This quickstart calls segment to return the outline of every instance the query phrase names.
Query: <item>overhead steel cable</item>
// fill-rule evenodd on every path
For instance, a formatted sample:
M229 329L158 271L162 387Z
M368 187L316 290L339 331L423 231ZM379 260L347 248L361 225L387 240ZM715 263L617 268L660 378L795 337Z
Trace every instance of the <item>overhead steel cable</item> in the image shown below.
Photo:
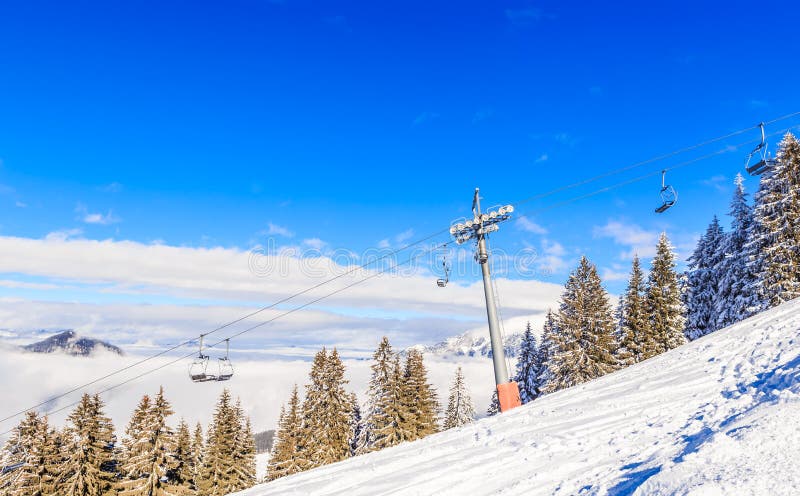
M266 311L274 308L357 271L365 269L370 266L408 249L423 243L447 232L446 228L435 233L408 244L358 266L349 269L337 275L284 298L217 327L203 334L208 336ZM196 337L179 343L104 375L47 399L31 407L0 418L0 424L29 411L40 407L105 380L157 358L165 355L182 347L196 342Z
M385 273L411 263L422 256L435 250L446 247L453 242L447 241L436 245L389 267L375 272L362 279L358 280L275 316L267 320L235 333L208 346L211 348L280 319L317 303L328 298L381 275ZM192 352L148 370L120 382L104 388L93 393L99 395L104 394L191 357L196 354ZM77 405L81 400L77 400L69 404L64 405L54 410L48 411L48 415L62 412ZM0 437L13 432L13 428L0 433ZM34 407L24 411L32 410L38 407Z
M517 206L532 201L544 198L606 178L657 162L725 140L759 128L759 124L735 131L718 137L712 138L696 144L680 148L670 152L654 157L620 168L597 175L589 178L556 188L552 190L519 200L511 205ZM765 125L782 121L796 116L800 116L800 111L784 115L774 119L764 122Z
M621 168L520 200L511 204L516 206L588 184L604 178L609 177L715 143L757 128L752 126L689 146ZM227 328L312 291L355 272L447 232L449 229L443 229L344 272L301 291L224 324L203 334L209 335ZM29 408L14 413L0 419L2 423L117 375L190 344L194 343L196 339L189 339L76 387L47 399ZM527 212L534 213L549 210L643 180L661 172L660 170L557 203ZM305 304L275 318L235 334L228 338L236 337L277 319L329 297L357 284L385 272L385 270L376 273L361 281L348 286ZM692 159L667 169L672 170L731 151L724 149L713 153ZM770 124L800 115L799 111L764 122ZM194 352L169 363L158 367L145 374L161 369L166 366L194 355ZM734 147L738 147L758 140L751 140ZM208 347L213 347L225 341L221 340ZM126 384L136 379L131 379L124 382ZM770 137L781 133L771 133Z
M558 202L524 212L520 212L521 215L527 215L547 211L610 191L625 186L662 174L662 171L670 171L682 168L713 157L734 151L743 146L761 141L759 140L750 140L736 145L732 145L732 149L727 148L682 162L672 166L657 170L605 187L595 190L586 194L573 197L563 201ZM800 125L789 127L775 133L771 133L768 137L773 137L777 135L784 134L790 130L800 128Z

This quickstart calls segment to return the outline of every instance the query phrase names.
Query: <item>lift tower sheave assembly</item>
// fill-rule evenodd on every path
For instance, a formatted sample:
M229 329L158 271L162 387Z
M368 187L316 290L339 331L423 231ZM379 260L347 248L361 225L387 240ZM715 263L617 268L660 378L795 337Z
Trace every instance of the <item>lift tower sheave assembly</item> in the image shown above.
M488 261L489 255L486 245L486 235L499 229L499 223L509 219L514 209L510 204L485 214L481 212L479 191L476 187L472 204L473 219L458 223L451 226L450 233L458 244L462 244L474 239L477 243L476 261L480 264L482 273L487 315L497 389L497 395L501 413L521 405L519 390L517 384L509 379L504 350L495 302L495 298Z

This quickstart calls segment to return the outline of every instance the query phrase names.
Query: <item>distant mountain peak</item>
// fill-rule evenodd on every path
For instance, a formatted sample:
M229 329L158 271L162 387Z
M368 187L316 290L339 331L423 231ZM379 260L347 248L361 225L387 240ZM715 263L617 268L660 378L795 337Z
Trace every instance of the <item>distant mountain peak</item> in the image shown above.
M80 336L73 330L63 330L41 341L21 347L26 351L36 353L53 353L60 352L75 356L88 356L92 354L96 351L108 351L119 355L123 355L122 350L118 347L98 339Z
M491 344L487 330L485 335L473 332L469 332L448 338L441 342L430 346L423 347L422 351L441 356L482 356L492 358ZM512 358L517 356L522 339L522 333L505 334L504 345L504 350L507 357ZM420 345L413 347L417 349Z

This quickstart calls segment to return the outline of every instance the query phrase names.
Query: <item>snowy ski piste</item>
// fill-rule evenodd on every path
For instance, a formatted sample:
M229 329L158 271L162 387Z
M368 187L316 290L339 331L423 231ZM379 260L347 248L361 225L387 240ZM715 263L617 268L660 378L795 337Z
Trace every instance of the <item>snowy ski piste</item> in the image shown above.
M800 495L800 299L782 305L646 361L587 383L551 394L515 410L419 440L263 484L236 494L251 496L286 495L532 495Z

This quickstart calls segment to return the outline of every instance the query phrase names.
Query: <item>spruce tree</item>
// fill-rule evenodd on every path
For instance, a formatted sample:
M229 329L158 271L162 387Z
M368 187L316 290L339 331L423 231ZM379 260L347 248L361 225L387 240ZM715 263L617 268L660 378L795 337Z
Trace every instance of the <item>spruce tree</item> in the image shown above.
M310 464L302 457L305 451L302 442L302 414L297 385L295 386L290 397L288 408L282 408L267 471L267 480L274 480L284 476L291 475L306 470Z
M724 254L716 270L719 278L718 295L715 307L717 328L723 328L738 322L752 315L759 307L758 295L755 290L757 280L750 261L754 256L751 250L753 245L749 241L753 227L753 210L748 204L741 174L737 174L734 184L736 186L729 213L732 218L731 225L731 232L725 237Z
M324 347L315 357L309 377L311 382L306 386L306 395L303 405L303 437L304 455L311 468L343 460L350 455L351 430L350 419L352 406L349 395L343 387L347 382L344 378L344 367L336 349L329 356Z
M754 257L751 263L751 268L757 275L756 288L763 308L769 308L800 296L800 143L793 134L787 133L779 145L775 166L762 175L758 192L755 199L754 222L750 247Z
M199 422L196 425L193 435L192 444L192 454L190 463L192 488L196 490L197 489L203 465L203 454L205 447L202 426Z
M183 487L190 491L193 489L193 479L194 453L192 443L192 439L188 425L182 418L178 425L175 435L174 454L173 452L174 464L168 476L171 481L175 484Z
M725 236L716 215L704 234L699 240L695 250L689 260L689 269L687 275L686 311L687 315L684 333L689 340L693 340L717 330L717 309L719 297L720 274L717 272L724 258L724 252Z
M443 426L445 430L461 426L474 421L475 413L474 407L466 384L461 366L456 369L456 373L450 391L447 409Z
M649 320L646 307L646 296L645 279L641 267L638 255L635 255L632 264L631 273L626 291L621 297L619 305L619 323L620 327L619 336L620 346L618 357L622 365L630 365L650 357L645 354L645 344L650 334Z
M238 478L237 485L240 490L246 489L256 484L256 446L249 417L245 414L240 402L237 398L235 409L236 420L239 427L236 438L236 445L234 451L234 465Z
M198 492L206 496L223 496L238 489L238 478L235 465L234 455L239 427L229 391L224 389L218 401L208 433L207 441L203 455L203 465L198 483Z
M496 387L493 391L489 406L487 408L486 414L491 417L500 413L500 408L498 396Z
M63 494L62 485L62 475L66 459L64 451L64 439L62 434L57 428L51 428L45 438L41 452L42 460L42 495L56 495Z
M13 496L40 496L46 494L47 482L54 474L50 471L54 468L46 463L48 452L49 437L47 417L40 417L36 411L29 411L15 429L8 446L12 452L12 458L4 462L3 466L19 464L16 468L0 476L0 489L6 494Z
M174 433L167 423L168 417L174 413L164 395L163 386L153 400L150 410L143 415L146 420L139 434L139 438L132 441L131 448L123 465L123 470L128 478L120 484L119 496L175 496L189 493L190 489L169 477L177 465L174 455L175 445Z
M541 368L540 355L535 336L533 334L530 322L528 322L522 338L514 381L518 384L521 402L525 404L535 399L539 393L539 385L538 380L541 373Z
M368 409L364 425L362 441L359 443L361 452L367 452L394 445L411 438L411 434L406 427L406 419L407 415L401 397L401 392L403 376L398 357L394 354L387 338L384 336L373 356L374 362L371 367L372 373L367 394L368 401L367 405Z
M686 342L683 332L684 326L684 310L680 293L674 253L666 234L661 233L648 279L646 294L646 306L650 319L650 338L646 341L643 356L647 358L668 351Z
M552 379L549 367L550 360L555 350L557 337L559 332L556 316L549 308L546 314L540 343L537 350L537 361L540 365L536 380L537 386L537 395L541 395L546 393L546 385L550 383Z
M67 418L68 423L65 432L65 451L67 458L63 464L64 470L62 476L65 483L61 486L64 496L100 496L111 490L114 476L109 470L114 464L112 453L114 446L113 427L110 420L103 414L103 404L99 397L84 394L77 406Z
M394 355L388 391L380 400L378 407L380 414L375 417L374 421L376 426L374 433L373 449L377 450L392 446L415 439L415 433L409 418L413 415L408 409L403 397L404 383L404 376L399 357Z
M570 276L562 296L558 317L559 332L554 337L554 348L548 363L550 380L546 387L547 392L560 390L601 376L618 368L618 363L615 355L618 347L614 333L615 324L607 293L603 288L595 266L590 263L586 257L582 257L578 267Z
M355 393L351 393L350 401L351 405L350 428L351 432L350 451L350 456L354 456L358 453L359 447L359 441L362 436L363 421L361 412L361 408L357 397Z
M138 452L137 443L143 443L152 422L151 416L152 410L152 401L149 395L145 394L138 403L125 430L125 435L122 440L121 458L125 460L129 459ZM127 478L128 474L126 471L127 464L123 462L120 466L119 471L123 478Z
M409 349L406 355L405 369L401 382L402 408L406 413L404 426L410 433L410 440L419 439L438 431L438 412L439 406L437 397L434 387L428 382L427 371L424 364L422 353L416 349Z

